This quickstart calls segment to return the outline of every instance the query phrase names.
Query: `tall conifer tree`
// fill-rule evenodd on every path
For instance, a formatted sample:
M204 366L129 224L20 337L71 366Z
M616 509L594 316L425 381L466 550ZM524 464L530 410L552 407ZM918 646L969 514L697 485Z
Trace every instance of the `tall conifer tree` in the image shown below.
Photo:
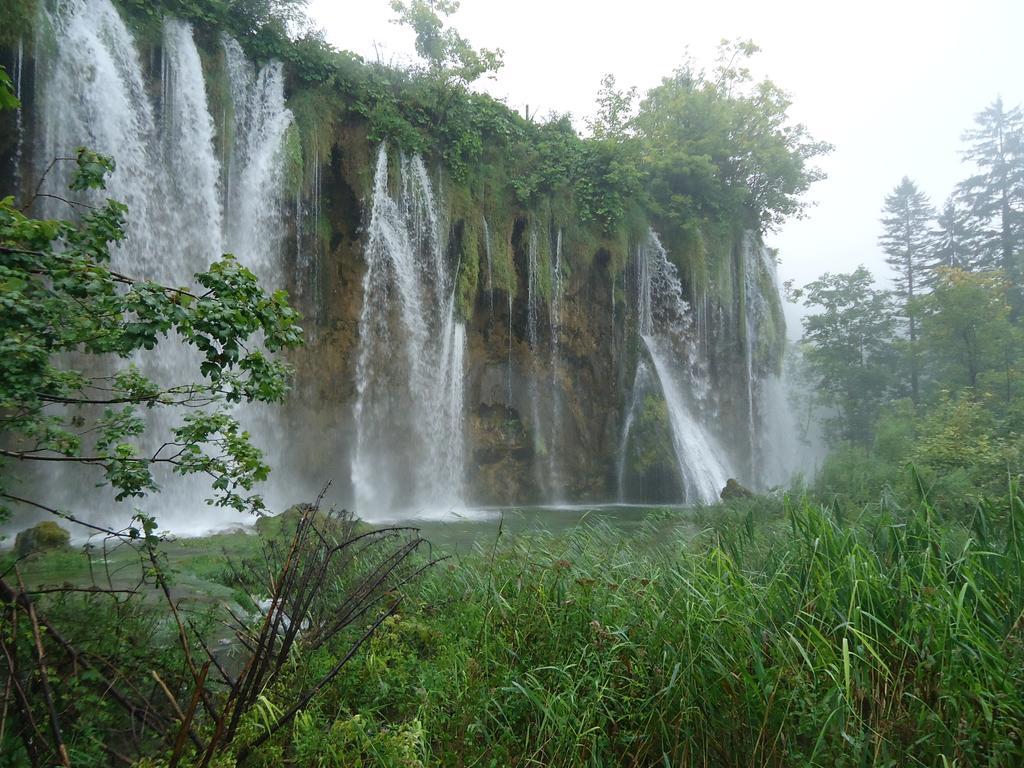
M929 289L933 288L939 277L938 268L957 269L967 271L977 271L980 267L978 259L981 253L983 235L980 231L964 202L955 196L949 196L936 219L937 225L933 232L932 268L924 276L925 284Z
M992 104L975 117L976 127L966 132L963 137L968 144L963 157L975 165L977 172L959 185L959 191L969 203L971 215L984 235L980 257L981 265L991 269L1002 269L1010 286L1011 312L1016 319L1024 309L1024 295L1021 291L1021 257L1024 250L1024 146L1022 142L1024 115L1019 107L1006 109L1000 97Z
M901 312L907 319L909 329L911 397L917 403L919 395L919 375L916 346L917 340L917 324L915 300L926 291L927 275L931 271L934 251L932 223L935 213L927 197L908 177L904 177L899 185L885 199L882 219L883 233L878 240L886 255L886 261L894 270L895 295Z

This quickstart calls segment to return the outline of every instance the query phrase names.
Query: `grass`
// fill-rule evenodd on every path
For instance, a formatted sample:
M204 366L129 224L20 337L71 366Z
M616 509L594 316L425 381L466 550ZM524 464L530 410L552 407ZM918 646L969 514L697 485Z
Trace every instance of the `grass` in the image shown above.
M586 527L564 537L531 536L483 550L429 576L417 589L418 608L393 620L335 691L334 712L375 724L381 733L415 724L431 763L450 765L570 766L625 765L822 765L1018 765L1024 757L1019 729L1024 719L1024 652L1022 648L1022 550L1015 536L1024 518L1019 500L1009 511L981 510L1004 537L982 541L966 524L938 520L926 503L912 511L876 510L849 521L811 504L789 504L784 511L759 515L753 505L719 517L695 539L665 541L661 527L625 539L606 526Z
M1014 488L1005 505L980 504L969 519L944 519L924 501L907 510L888 502L850 516L803 500L753 499L683 517L677 510L654 513L627 533L598 519L558 534L499 528L492 539L425 574L409 591L401 613L388 619L333 685L246 765L357 766L1010 766L1024 762L1020 729L1024 714L1024 505ZM325 647L306 655L261 698L267 718L291 705L297 690L336 660L340 649ZM215 542L181 542L169 558L196 579L216 583Z

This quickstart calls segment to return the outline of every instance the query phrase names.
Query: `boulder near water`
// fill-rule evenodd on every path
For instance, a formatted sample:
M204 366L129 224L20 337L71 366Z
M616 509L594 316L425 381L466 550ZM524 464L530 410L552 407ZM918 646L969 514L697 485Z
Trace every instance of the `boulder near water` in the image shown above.
M720 498L724 501L753 497L754 495L751 491L743 486L735 478L729 478L725 486L720 493Z
M62 549L70 545L70 533L53 521L44 521L33 527L28 528L17 534L15 544L15 549L19 557L48 550Z

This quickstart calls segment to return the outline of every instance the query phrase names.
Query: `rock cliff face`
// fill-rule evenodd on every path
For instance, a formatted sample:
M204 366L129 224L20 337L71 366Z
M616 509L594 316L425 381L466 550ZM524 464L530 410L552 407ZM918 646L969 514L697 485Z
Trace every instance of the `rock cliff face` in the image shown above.
M342 503L384 504L412 508L583 501L712 501L704 488L725 473L755 487L777 480L760 472L766 408L763 385L777 374L785 334L772 257L754 234L726 225L686 252L665 252L644 216L611 237L597 225L582 221L568 192L554 193L529 207L516 202L507 158L485 151L485 167L474 175L453 174L439 158L416 156L372 138L365 121L316 100L306 85L287 79L284 102L269 117L267 99L245 106L240 82L257 94L274 78L273 63L257 70L226 37L165 24L162 35L111 35L98 27L121 24L110 0L74 0L46 14L33 40L0 51L22 92L23 110L0 115L1 194L27 194L52 155L85 143L117 156L124 146L92 123L112 81L57 78L77 34L95 47L96 61L113 61L143 85L127 108L145 111L152 136L131 136L141 155L165 163L173 108L169 39L198 54L196 74L206 86L195 119L213 131L205 146L212 186L203 191L177 177L174 163L163 170L177 198L153 200L157 186L113 185L135 195L135 208L197 210L201 192L225 219L223 246L268 250L257 271L285 284L305 319L309 343L297 356L294 392L264 439L283 479L306 490L332 479ZM268 203L263 209L237 201L239 172L241 132L259 118L280 132L261 157L278 168L257 191ZM144 269L152 256L127 250L126 265ZM101 95L85 106L76 89L94 89ZM57 121L63 128L64 147L52 144ZM268 129L252 138L270 142Z

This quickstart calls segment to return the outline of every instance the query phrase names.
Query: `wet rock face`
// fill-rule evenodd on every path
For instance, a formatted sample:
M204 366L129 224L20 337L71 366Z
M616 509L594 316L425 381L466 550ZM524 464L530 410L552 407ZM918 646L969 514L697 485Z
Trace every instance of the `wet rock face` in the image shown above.
M615 353L618 345L612 319L610 275L594 261L592 269L574 271L562 285L557 325L551 321L550 300L538 303L535 322L537 337L531 346L529 337L526 275L518 269L518 292L510 307L507 293L497 290L492 298L482 290L475 306L468 337L467 436L471 458L466 469L470 498L483 503L526 503L559 500L606 500L614 496L614 468L621 395ZM513 239L514 259L521 267L527 257L519 251L527 246L525 236Z
M564 251L556 251L558 228L523 211L486 224L471 195L446 213L449 268L459 276L459 318L466 326L464 371L465 503L474 504L605 501L619 497L651 503L675 502L685 497L668 423L651 424L643 445L622 445L623 422L643 346L637 331L636 265L621 254L613 258L605 244L564 237ZM313 296L298 290L303 275L295 275L295 295L310 332L307 347L295 355L295 394L285 406L290 431L283 475L305 477L305 490L315 493L329 479L345 504L354 497L349 480L355 448L356 363L359 349L366 239L372 202L371 144L365 135L344 127L323 169L321 245L317 261L319 291ZM707 287L700 302L685 296L698 320L693 343L708 351L705 371L718 433L742 455L750 442L746 382L738 293ZM440 177L437 186L453 198L470 194ZM461 260L472 258L475 280L462 280ZM404 358L374 361L375 370L405 364ZM493 247L453 248L478 241ZM741 458L735 471L749 474ZM397 338L404 330L395 326L389 333ZM555 271L556 252L563 266Z

